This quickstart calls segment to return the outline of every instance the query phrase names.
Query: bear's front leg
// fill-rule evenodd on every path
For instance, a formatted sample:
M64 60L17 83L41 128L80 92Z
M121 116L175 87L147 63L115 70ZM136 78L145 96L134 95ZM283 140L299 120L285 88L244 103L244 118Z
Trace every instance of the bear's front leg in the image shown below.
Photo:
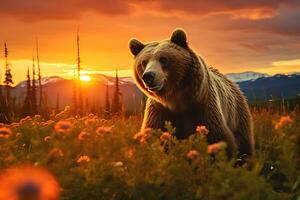
M141 129L149 128L158 129L163 129L165 124L166 118L166 112L163 106L155 101L155 100L148 98L146 104L143 121Z
M206 124L208 129L209 129L208 139L208 143L210 144L222 141L226 142L228 147L227 148L227 154L229 158L230 158L236 155L237 151L237 145L236 140L233 133L232 132L227 126L225 122L221 119L223 119L221 115L219 116L212 116L208 118L207 119L205 124Z

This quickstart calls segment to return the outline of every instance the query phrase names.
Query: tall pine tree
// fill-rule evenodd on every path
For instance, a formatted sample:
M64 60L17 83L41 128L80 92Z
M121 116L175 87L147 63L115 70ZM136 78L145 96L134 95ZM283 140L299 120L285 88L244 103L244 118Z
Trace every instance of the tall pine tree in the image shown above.
M27 85L26 93L23 106L22 117L30 116L31 114L31 88L30 71L28 66L27 72L27 76L26 87Z
M56 101L55 110L55 114L58 114L60 111L60 97L58 92L57 94Z
M12 113L11 104L11 99L10 94L11 84L13 84L12 76L10 67L8 63L8 51L6 43L4 43L4 47L5 61L5 79L3 83L6 85L6 89L5 106L5 114L8 122L9 121L10 121Z
M5 111L5 102L2 90L1 80L0 81L0 122L2 123L6 122ZM1 68L0 71L1 73ZM1 78L1 74L0 77Z
M38 78L39 94L39 114L42 114L43 116L43 93L42 89L41 76L41 70L40 66L39 51L38 40L36 37L36 48L37 58L38 74Z
M31 95L31 107L32 113L34 116L37 112L37 104L36 91L36 87L35 72L35 61L33 56L32 76L32 80Z
M73 82L73 107L72 112L73 110L73 115L76 116L77 112L77 85L76 74L76 70L74 67Z
M109 91L109 86L107 82L106 86L106 90L105 103L104 114L104 118L106 119L110 118L111 114L110 106Z
M83 102L82 87L80 79L81 64L80 55L80 47L79 32L77 34L77 71L78 89L79 90L78 93L78 113L81 117L83 114Z
M122 95L119 88L119 84L118 71L116 70L115 84L115 88L113 96L112 105L112 114L115 115L121 115L122 111L122 107L121 98Z

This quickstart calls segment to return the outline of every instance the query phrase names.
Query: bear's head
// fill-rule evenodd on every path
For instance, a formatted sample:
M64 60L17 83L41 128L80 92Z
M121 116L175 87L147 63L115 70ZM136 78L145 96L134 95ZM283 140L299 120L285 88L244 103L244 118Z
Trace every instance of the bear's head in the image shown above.
M130 39L129 45L131 52L135 57L134 70L134 77L138 86L147 96L156 100L164 104L168 103L168 100L178 94L184 89L183 85L190 81L192 67L195 60L195 55L188 46L186 34L182 29L176 29L172 34L170 39L165 40L158 42L153 42L145 44L135 39Z

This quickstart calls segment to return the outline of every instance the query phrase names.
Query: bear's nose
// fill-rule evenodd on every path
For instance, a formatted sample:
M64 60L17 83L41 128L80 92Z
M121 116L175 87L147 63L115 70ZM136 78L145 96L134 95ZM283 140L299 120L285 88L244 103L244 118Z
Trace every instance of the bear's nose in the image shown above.
M147 86L152 87L154 86L155 73L153 72L147 72L143 74L142 78L144 82L145 82Z

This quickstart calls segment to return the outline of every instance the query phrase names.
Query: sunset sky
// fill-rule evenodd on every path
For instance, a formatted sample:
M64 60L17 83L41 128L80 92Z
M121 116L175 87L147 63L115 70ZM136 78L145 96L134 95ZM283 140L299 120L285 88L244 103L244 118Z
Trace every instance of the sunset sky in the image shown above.
M74 66L76 62L76 35L78 27L80 32L82 65L85 73L102 73L111 74L111 70L119 69L122 76L130 75L133 62L133 58L128 49L128 40L134 36L144 42L164 39L169 37L174 28L180 27L186 30L190 46L198 53L203 56L207 63L224 73L233 72L252 71L265 72L270 74L300 71L300 0L270 0L266 1L256 0L249 1L239 0L226 1L220 0L209 1L201 0L152 0L112 0L108 1L100 0L0 0L0 21L1 25L0 36L0 53L1 82L3 81L4 67L3 53L4 42L7 42L9 53L9 62L12 67L13 78L15 83L25 79L27 67L32 65L32 58L35 54L35 37L39 38L40 57L43 76L59 75L68 78L72 75Z

